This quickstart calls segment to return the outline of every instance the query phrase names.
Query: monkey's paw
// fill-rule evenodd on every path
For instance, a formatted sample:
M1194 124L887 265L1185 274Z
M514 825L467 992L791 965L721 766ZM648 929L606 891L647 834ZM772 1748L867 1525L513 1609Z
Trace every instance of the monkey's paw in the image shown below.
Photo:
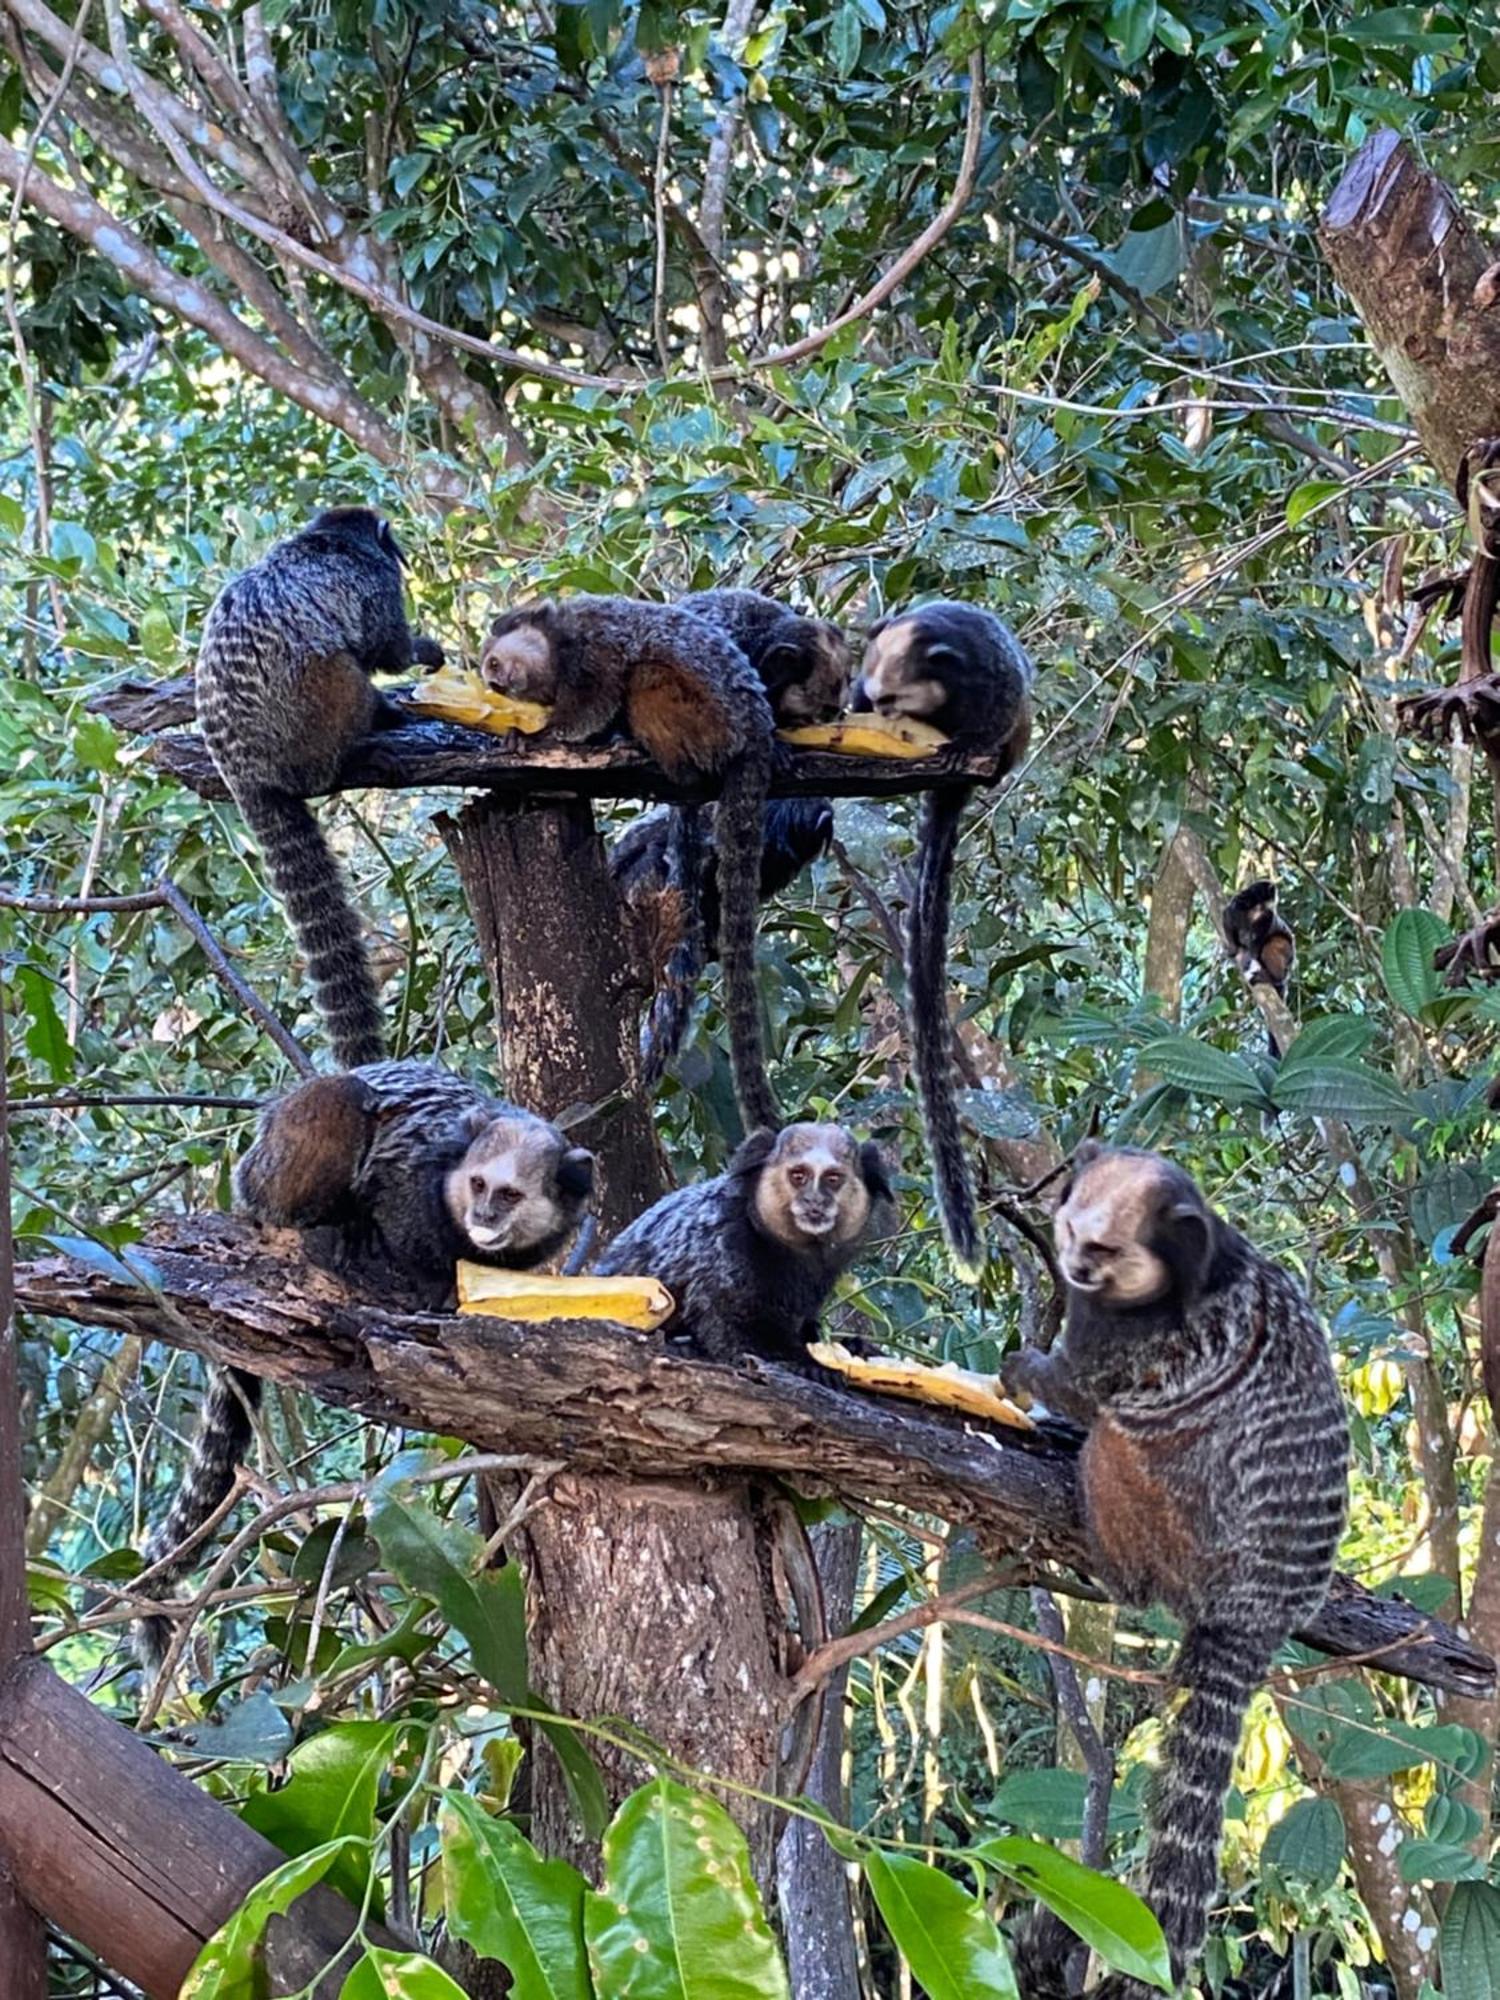
M1463 986L1472 977L1487 983L1500 979L1500 960L1492 959L1491 952L1500 952L1500 912L1494 912L1467 931L1435 950L1433 962L1435 969L1446 973L1446 983L1451 987Z
M1429 741L1445 741L1454 722L1465 740L1483 742L1500 738L1500 674L1488 674L1450 687L1430 689L1418 695L1403 698L1398 704L1398 726Z

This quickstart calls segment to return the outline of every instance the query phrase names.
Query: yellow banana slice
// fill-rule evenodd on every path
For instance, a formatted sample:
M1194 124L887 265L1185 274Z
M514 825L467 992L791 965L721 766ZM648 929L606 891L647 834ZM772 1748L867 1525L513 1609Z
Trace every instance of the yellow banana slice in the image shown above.
M782 740L800 749L815 749L848 756L893 758L911 760L927 757L948 747L950 739L930 725L910 718L889 718L874 714L851 715L831 724L808 725L778 732Z
M647 1331L659 1326L674 1312L674 1299L659 1281L650 1277L566 1277L500 1269L461 1260L457 1265L458 1312L529 1322L565 1319L599 1319Z
M416 684L406 704L419 713L501 734L517 731L531 735L545 728L552 712L547 706L514 699L491 690L476 673L455 665L440 669Z
M930 1366L890 1357L858 1358L839 1342L821 1342L810 1345L807 1351L816 1362L844 1375L853 1383L876 1391L957 1409L967 1414L1025 1429L1035 1429L1034 1422L999 1390L997 1377L958 1368L954 1363Z

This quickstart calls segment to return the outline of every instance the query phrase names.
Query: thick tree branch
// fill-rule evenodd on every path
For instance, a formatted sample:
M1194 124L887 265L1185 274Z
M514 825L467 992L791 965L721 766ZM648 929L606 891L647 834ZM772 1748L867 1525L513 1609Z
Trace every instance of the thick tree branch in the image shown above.
M29 1310L184 1345L388 1422L464 1437L478 1448L562 1459L575 1471L638 1478L784 1478L799 1489L900 1505L970 1525L990 1553L1086 1569L1086 1548L1078 1514L1073 1452L1048 1436L979 1430L964 1420L771 1366L744 1372L676 1356L657 1339L598 1324L562 1322L542 1328L471 1316L403 1315L361 1300L295 1257L295 1238L259 1236L225 1218L162 1225L130 1254L160 1290L163 1305L111 1259L57 1254L19 1267L16 1297ZM1340 1577L1328 1602L1301 1637L1337 1657L1377 1658L1381 1669L1467 1693L1484 1694L1494 1686L1494 1661L1439 1622Z

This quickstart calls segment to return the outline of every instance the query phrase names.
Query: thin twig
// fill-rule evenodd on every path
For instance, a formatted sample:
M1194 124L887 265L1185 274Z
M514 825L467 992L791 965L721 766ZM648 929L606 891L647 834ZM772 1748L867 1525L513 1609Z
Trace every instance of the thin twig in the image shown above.
M259 1108L266 1100L256 1097L240 1097L202 1093L104 1093L71 1092L54 1095L21 1097L10 1100L8 1109L12 1115L18 1112L86 1108L167 1106L226 1109L250 1111Z
M1006 1586L1011 1579L1006 1571L972 1579L950 1591L928 1599L874 1627L848 1633L824 1643L810 1652L791 1683L792 1700L801 1700L827 1678L857 1658L866 1657L894 1639L952 1617L956 1608Z
M301 1076L310 1076L315 1073L315 1066L301 1045L234 969L204 922L176 885L168 877L161 877L156 887L163 901L176 915L198 944L221 983L263 1029Z
M670 142L673 87L669 78L659 85L660 105L658 138L655 161L653 188L656 245L653 299L653 329L663 374L671 372L671 354L668 339L666 314L667 246L666 180Z
M1080 1857L1086 1865L1098 1868L1103 1864L1107 1843L1109 1805L1115 1778L1114 1754L1094 1723L1079 1681L1074 1661L1059 1649L1048 1653L1048 1663L1060 1709L1084 1759L1087 1781L1081 1831ZM1031 1589L1030 1596L1039 1634L1055 1648L1062 1648L1067 1636L1059 1606L1051 1592L1040 1586Z

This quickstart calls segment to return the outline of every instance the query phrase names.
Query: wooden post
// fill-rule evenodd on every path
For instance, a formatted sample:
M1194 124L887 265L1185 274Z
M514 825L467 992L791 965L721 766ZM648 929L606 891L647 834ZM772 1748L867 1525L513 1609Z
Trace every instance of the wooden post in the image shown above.
M763 1587L762 1521L747 1483L633 1482L580 1472L559 1480L513 1541L528 1577L531 1666L537 1690L562 1713L584 1720L622 1715L695 1768L760 1789L772 1787L785 1696L774 1610ZM486 795L442 827L466 891L492 983L505 1089L528 1107L553 1117L580 1103L604 1108L572 1132L600 1156L600 1232L612 1235L670 1186L648 1103L640 1089L637 1044L642 992L621 906L587 799L516 806ZM575 1822L552 1752L541 1745L533 1781L534 1830L542 1848L592 1869L598 1858ZM758 1880L769 1889L773 1865L774 1812L732 1793L725 1800L748 1833ZM606 1750L597 1752L612 1798L622 1798L646 1773L640 1759Z
M0 1829L17 1890L33 1905L153 2000L173 2000L202 1945L231 1916L254 1885L285 1859L281 1852L33 1656L0 1671ZM296 1991L315 1979L318 2000L334 2000L349 1966L340 1956L357 1920L351 1907L321 1886L294 1905L288 1920L275 1920L265 1946L272 1992ZM3 2000L44 1995L45 1985L24 1985L25 1964L0 1945Z
M32 1645L25 1545L25 1495L22 1473L10 1194L4 1010L0 1003L0 1672L31 1654ZM0 1854L0 1992L10 2000L45 2000L47 1983L45 1934L40 1916L28 1904Z

